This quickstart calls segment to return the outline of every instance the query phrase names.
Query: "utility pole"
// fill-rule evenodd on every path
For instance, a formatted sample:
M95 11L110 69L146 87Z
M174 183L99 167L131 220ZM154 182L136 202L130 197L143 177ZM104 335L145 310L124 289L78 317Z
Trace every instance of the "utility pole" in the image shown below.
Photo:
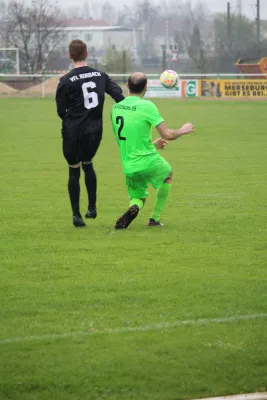
M165 19L165 44L167 49L169 49L169 23L168 16L166 16Z
M256 32L257 44L260 44L261 37L260 36L260 0L257 0L257 4L256 5L257 10L256 27Z
M238 0L238 18L239 16L238 21L238 42L240 43L242 39L241 31L242 23L242 0Z
M231 6L229 1L227 4L227 26L228 40L228 44L230 50L232 47L232 31L231 14Z
M164 45L166 44L162 45L162 68L164 72L166 69L166 45Z
M243 16L242 15L242 0L238 0L237 3L239 17Z
M122 70L123 75L126 75L127 71L127 54L126 50L123 50L122 55L122 68L123 72ZM124 81L126 84L126 80L124 76Z

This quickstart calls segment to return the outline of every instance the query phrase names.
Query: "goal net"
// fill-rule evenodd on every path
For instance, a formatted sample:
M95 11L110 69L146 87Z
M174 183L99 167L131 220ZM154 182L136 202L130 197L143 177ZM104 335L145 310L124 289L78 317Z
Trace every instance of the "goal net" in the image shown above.
M15 74L19 75L20 71L19 53L19 49L15 48L0 48L0 74Z

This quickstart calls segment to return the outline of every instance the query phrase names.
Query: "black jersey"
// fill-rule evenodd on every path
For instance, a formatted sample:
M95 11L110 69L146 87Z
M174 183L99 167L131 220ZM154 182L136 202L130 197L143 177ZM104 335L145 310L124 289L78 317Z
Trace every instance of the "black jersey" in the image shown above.
M59 116L63 121L63 131L67 124L68 126L68 121L72 121L72 128L77 127L80 131L82 126L86 126L87 130L91 128L94 132L99 131L102 135L102 116L105 97L105 93L109 94L117 103L124 99L121 88L105 73L87 66L83 67L75 68L67 74L61 78L57 89L56 96L57 112Z

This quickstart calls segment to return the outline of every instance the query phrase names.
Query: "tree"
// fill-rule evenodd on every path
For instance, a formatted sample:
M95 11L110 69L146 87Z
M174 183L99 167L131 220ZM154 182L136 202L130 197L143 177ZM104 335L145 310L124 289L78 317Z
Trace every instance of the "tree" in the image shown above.
M214 68L219 72L227 72L229 73L235 71L235 64L240 57L254 57L257 48L256 43L256 35L254 22L250 20L245 16L233 14L229 21L226 14L217 14L214 19L214 29L215 33L214 48L214 53L216 62Z
M109 73L124 74L129 73L132 69L132 60L129 54L126 50L118 51L112 48L108 49L101 63L101 68L102 68Z
M0 0L0 20L1 20L5 19L6 11L6 2L4 0Z
M133 8L125 5L122 11L118 16L118 25L123 25L135 29L138 33L139 40L138 41L138 51L141 57L146 58L154 55L154 42L153 27L155 26L158 15L158 11L156 7L148 0L142 0L137 2Z
M8 32L8 46L16 47L20 49L20 57L25 70L29 73L33 74L42 70L44 64L49 58L60 42L61 34L61 24L59 21L59 11L56 6L49 3L48 0L32 0L29 5L22 0L15 0L9 4L7 15L8 13L6 32Z
M212 32L213 28L213 24L212 19L205 5L200 3L193 7L190 2L184 2L178 6L174 1L173 5L177 23L172 35L175 42L178 46L179 51L187 55L191 60L192 67L203 73L207 72L208 67L212 53L213 45L213 36Z
M105 2L102 6L101 14L101 18L106 21L113 25L117 24L116 23L116 11L114 7L111 3L107 2Z
M221 52L222 50L230 56L238 57L238 55L242 53L248 49L254 46L256 42L256 33L255 26L254 22L248 19L247 17L234 14L231 16L230 25L230 29L226 14L217 14L214 21L215 33L215 49L217 53Z
M195 24L194 28L188 48L188 54L195 64L201 73L205 73L206 71L206 62L207 64L206 54L203 41L201 37L201 33L198 24Z
M160 6L155 6L152 1L146 0L142 0L134 4L134 8L125 7L125 11L120 17L123 22L127 21L128 26L139 28L142 33L142 39L138 47L141 56L143 61L151 59L156 60L162 58L162 45L176 44L180 55L183 54L184 58L190 58L192 68L205 72L209 62L208 60L213 47L212 43L213 39L211 32L213 25L208 9L204 5L200 3L193 7L189 0L168 0L162 1ZM194 37L194 29L197 25L200 33L201 41L201 47L194 46L196 35ZM166 47L168 58L169 56L170 48Z

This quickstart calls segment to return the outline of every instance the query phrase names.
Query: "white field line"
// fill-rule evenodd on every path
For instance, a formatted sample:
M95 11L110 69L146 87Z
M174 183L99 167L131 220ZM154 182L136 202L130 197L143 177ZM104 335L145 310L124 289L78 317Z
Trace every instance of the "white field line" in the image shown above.
M209 398L197 399L195 400L263 400L267 399L267 392L257 392L259 393L255 393L236 395L226 396Z
M194 196L199 197L209 197L224 198L229 199L227 198L239 199L243 197L246 193L247 192L237 192L233 193L193 193Z
M183 320L179 320L171 322L166 322L160 323L141 326L131 327L122 327L99 330L95 329L90 329L86 331L78 331L57 333L45 334L29 336L8 338L0 340L0 345L12 343L18 343L32 341L39 341L54 340L68 338L74 338L84 336L89 336L103 334L110 334L108 335L116 334L134 332L143 332L152 331L163 330L185 326L191 326L228 323L237 323L237 322L254 320L263 319L267 319L267 312L262 314L240 315L231 317L211 318L201 319Z

